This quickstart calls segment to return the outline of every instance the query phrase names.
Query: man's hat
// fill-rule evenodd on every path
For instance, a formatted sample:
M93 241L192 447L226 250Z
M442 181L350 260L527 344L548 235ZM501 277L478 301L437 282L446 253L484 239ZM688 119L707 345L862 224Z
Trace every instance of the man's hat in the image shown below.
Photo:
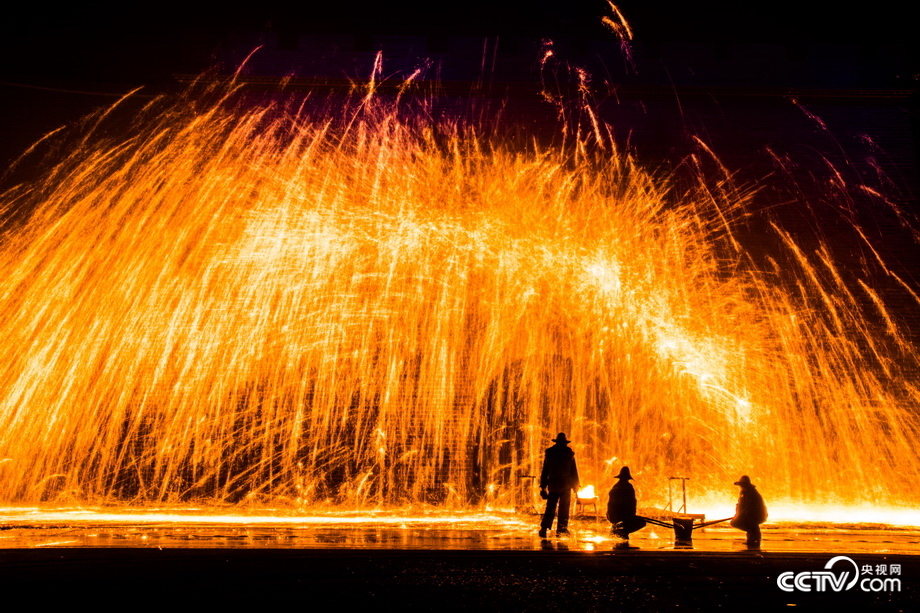
M629 467L623 466L620 471L616 478L619 479L634 480L631 476Z
M752 484L749 476L745 475L744 475L738 480L740 481L735 482L734 485L745 486L751 486Z
M561 443L565 443L567 444L571 442L566 439L566 437L565 433L561 432L560 432L555 439L551 439L554 441L552 442Z

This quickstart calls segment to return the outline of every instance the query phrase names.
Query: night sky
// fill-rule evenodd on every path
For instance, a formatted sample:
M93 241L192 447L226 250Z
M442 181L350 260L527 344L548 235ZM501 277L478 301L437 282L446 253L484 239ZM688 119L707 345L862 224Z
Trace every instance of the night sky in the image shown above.
M217 52L239 33L308 36L312 34L423 34L429 36L505 36L595 39L609 36L599 20L611 12L603 0L584 0L573 2L519 1L492 3L476 0L457 4L421 2L382 3L370 8L348 3L328 3L319 8L306 1L295 8L273 8L272 2L259 9L209 11L199 8L163 9L145 14L74 6L53 11L37 6L1 23L2 80L49 86L61 85L120 88L159 84L175 72L197 72L207 68ZM858 10L843 10L840 3L794 2L735 4L728 8L707 3L660 3L632 0L618 3L635 31L637 49L648 50L671 41L711 43L725 45L763 42L802 45L817 43L859 44L868 55L880 44L898 44L908 47L914 63L918 47L911 10L906 3L884 2L863 3Z
M344 2L302 3L293 8L265 2L243 10L207 9L198 6L150 7L146 14L81 5L52 11L38 4L0 22L0 131L0 158L9 162L43 135L110 104L129 91L139 87L138 102L160 93L182 91L176 75L197 75L216 66L226 73L254 47L265 44L264 61L253 68L276 78L292 72L305 79L323 67L325 42L332 37L343 42L326 73L350 79L369 72L368 53L388 46L379 42L388 35L417 37L420 56L431 51L446 65L459 66L449 78L475 80L478 58L449 41L478 38L500 41L499 60L510 50L515 54L499 77L538 81L539 40L550 37L556 44L562 60L587 67L594 77L604 118L621 126L651 159L681 156L680 141L692 133L712 144L736 168L753 164L748 153L769 146L833 149L833 143L808 143L810 123L799 124L802 113L794 108L794 120L773 113L798 92L898 91L871 105L898 106L883 118L860 99L856 111L848 93L829 110L830 129L843 141L869 135L894 158L893 164L909 186L918 184L916 137L918 119L916 90L920 73L920 50L909 5L890 1L864 3L857 12L832 2L714 3L661 3L630 0L618 3L633 29L634 70L625 67L614 36L601 25L601 17L612 13L604 0L509 2L474 1L461 3L401 2L366 6ZM765 116L759 112L762 105L773 106ZM632 107L621 105L625 95Z

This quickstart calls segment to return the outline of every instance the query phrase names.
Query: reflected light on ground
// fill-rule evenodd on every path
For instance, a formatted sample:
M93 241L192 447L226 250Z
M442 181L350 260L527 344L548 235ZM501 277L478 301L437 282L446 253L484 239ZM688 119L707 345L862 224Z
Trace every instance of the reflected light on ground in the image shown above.
M391 510L365 511L335 511L301 514L279 509L253 509L245 513L236 513L196 507L107 510L80 508L0 507L0 525L46 525L60 523L73 523L159 524L163 523L190 524L284 526L319 524L328 525L372 525L389 526L412 525L418 526L431 525L453 526L468 525L522 527L531 528L538 518L508 511L474 512ZM874 525L881 524L903 527L920 527L920 512L914 509L875 507L864 505L809 505L776 503L769 505L769 524L782 523L806 524L813 523L851 525ZM722 505L694 508L692 512L705 514L708 520L731 517L735 508ZM606 529L606 523L603 519L597 524Z

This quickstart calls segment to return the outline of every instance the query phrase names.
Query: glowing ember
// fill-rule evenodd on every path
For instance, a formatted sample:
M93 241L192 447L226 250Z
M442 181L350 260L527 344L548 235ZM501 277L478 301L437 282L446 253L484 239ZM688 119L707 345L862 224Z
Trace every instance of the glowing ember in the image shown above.
M267 501L292 508L321 504L351 507L428 502L449 506L530 504L543 449L557 431L573 439L582 480L608 485L622 464L632 466L643 504L663 496L669 474L692 474L694 493L713 492L731 504L738 476L749 473L768 499L917 502L917 390L908 377L918 360L869 285L847 288L824 250L813 259L778 228L777 235L791 256L782 270L756 271L731 232L745 202L722 186L672 202L668 186L608 149L591 155L591 135L570 149L513 150L448 122L438 123L365 99L334 114L275 104L238 110L229 102L151 108L141 127L121 144L91 134L38 184L3 195L3 210L32 211L27 223L6 233L0 251L0 348L0 499L9 503L120 501ZM889 331L877 334L866 322L866 307L884 314Z
M592 499L596 497L595 489L593 485L588 485L577 492L577 497L580 499Z

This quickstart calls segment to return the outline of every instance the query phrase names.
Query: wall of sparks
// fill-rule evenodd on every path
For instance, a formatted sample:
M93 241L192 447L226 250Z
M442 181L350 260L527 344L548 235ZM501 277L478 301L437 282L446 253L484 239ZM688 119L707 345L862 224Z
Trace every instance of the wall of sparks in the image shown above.
M581 137L573 147L510 147L458 124L368 99L333 106L239 105L231 97L210 103L191 99L146 110L124 137L112 140L98 127L58 159L43 180L5 193L4 210L29 211L28 219L6 230L0 248L0 501L18 503L49 501L155 502L268 500L350 507L427 502L453 506L528 503L544 449L558 430L573 438L584 481L605 490L623 463L641 476L647 491L676 474L693 476L695 488L725 491L740 474L751 474L765 488L802 500L916 501L917 391L903 373L916 366L916 354L867 282L849 288L825 250L810 255L779 227L775 237L789 255L783 267L757 271L732 233L746 203L731 192L701 188L677 199L668 184L637 168L630 156Z

